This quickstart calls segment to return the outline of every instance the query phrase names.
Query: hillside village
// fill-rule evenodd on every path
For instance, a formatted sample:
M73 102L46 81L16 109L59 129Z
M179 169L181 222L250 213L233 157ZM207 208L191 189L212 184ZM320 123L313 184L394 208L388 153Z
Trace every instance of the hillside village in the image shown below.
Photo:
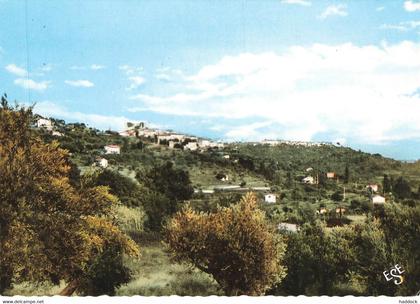
M396 176L402 174L409 165L377 155L368 154L328 142L311 142L276 140L264 140L260 142L243 143L239 142L232 143L218 142L180 133L150 128L143 122L134 123L128 122L125 130L119 132L109 131L104 132L86 127L84 124L66 124L62 121L37 116L34 126L47 138L56 139L71 152L72 157L82 171L90 167L98 167L109 170L115 170L121 174L134 178L136 170L149 167L152 163L170 161L188 172L194 187L192 202L199 206L220 201L220 197L231 196L232 201L240 195L249 191L258 193L265 210L278 219L277 226L295 231L295 225L303 224L305 220L300 215L302 208L312 210L313 215L325 219L332 225L340 225L361 219L363 214L374 208L401 198L409 202L418 196L415 191L419 180L418 176L407 176L413 192L396 198L395 194L383 187L384 176ZM76 147L83 138L83 150ZM147 157L153 160L149 163L143 160ZM271 151L273 155L264 155ZM280 165L280 158L285 161ZM71 139L73 133L78 135Z
M5 143L1 148L2 184L5 189L12 183L20 187L20 192L4 191L2 203L10 216L25 220L27 215L36 217L37 221L30 221L31 229L5 235L12 242L21 242L22 237L31 237L34 230L40 236L29 241L48 247L52 261L71 262L60 271L67 272L74 269L75 280L44 274L44 263L32 269L41 278L27 281L14 280L9 264L0 264L0 293L7 295L25 294L96 295L237 295L241 294L306 295L348 295L408 294L416 287L414 282L418 275L414 254L418 254L417 237L420 196L420 162L406 163L342 146L338 144L266 140L259 142L220 142L181 133L150 128L144 123L128 123L123 131L98 130L81 123L67 123L62 120L34 115L30 109L17 111L9 106L4 96L0 113L5 118L0 126ZM390 288L379 276L394 253L394 248L398 248L399 261L407 270L407 283L402 289ZM18 254L12 250L6 251L7 257L16 268L27 262L19 256L31 256L29 261L47 261L44 252L24 250ZM259 280L246 286L240 283L250 275ZM81 255L72 242L87 242ZM238 278L233 281L240 289L229 287L224 278ZM258 282L267 282L261 290ZM71 261L81 258L80 265Z

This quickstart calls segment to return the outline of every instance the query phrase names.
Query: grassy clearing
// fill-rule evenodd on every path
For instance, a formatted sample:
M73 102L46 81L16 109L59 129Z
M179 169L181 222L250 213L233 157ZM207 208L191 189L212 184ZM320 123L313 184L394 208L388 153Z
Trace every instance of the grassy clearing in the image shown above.
M61 290L65 288L65 283L64 281L59 285L54 285L50 283L41 283L37 284L25 282L20 284L14 284L13 288L4 292L3 296L50 296L57 295Z
M146 245L141 245L142 258L138 259L127 258L126 263L133 272L133 278L131 282L119 288L116 295L121 296L141 295L144 296L167 296L171 295L192 296L223 295L218 289L217 283L208 275L202 272L184 265L182 265L171 262L168 256L164 251L163 245L159 242L153 242Z

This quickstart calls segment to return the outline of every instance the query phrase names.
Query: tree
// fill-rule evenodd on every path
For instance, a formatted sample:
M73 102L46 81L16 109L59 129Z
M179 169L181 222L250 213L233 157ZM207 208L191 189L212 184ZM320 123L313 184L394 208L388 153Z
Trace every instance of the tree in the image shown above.
M145 187L143 195L143 202L142 204L147 215L146 227L153 231L160 231L162 227L162 224L167 217L172 215L179 210L179 206L183 201L191 198L194 191L190 181L188 172L180 169L175 169L172 162L166 162L165 164L155 166L145 173L138 172L136 176L137 180Z
M247 193L239 203L227 208L220 208L216 213L198 213L187 207L177 213L168 223L166 227L165 239L175 261L188 263L209 274L215 279L227 295L261 295L274 284L280 281L284 276L286 271L282 264L282 259L285 249L284 242L268 223L263 212L257 208L257 200L255 194Z
M34 133L30 127L32 114L32 108L10 107L5 97L1 99L0 116L0 190L0 253L0 292L17 282L30 281L35 282L50 281L57 284L61 279L69 283L63 294L69 295L82 288L80 279L86 274L94 258L112 244L121 248L121 252L133 255L138 255L138 246L122 233L108 217L111 208L116 202L116 198L108 192L107 187L92 187L88 176L80 179L80 187L75 187L69 180L70 168L68 153L60 148L56 141L46 145Z
M337 202L339 202L343 200L343 195L341 191L338 190L336 191L331 195L331 199Z
M395 182L393 188L395 194L397 198L401 199L410 198L412 194L410 185L409 184L403 177L399 177Z
M108 169L100 170L95 171L94 176L94 184L97 186L108 186L111 193L119 198L121 202L125 205L130 207L137 206L141 205L143 195L141 187L134 181L132 179L121 174L117 171L113 171Z
M145 176L137 175L140 182L150 189L163 194L174 204L181 201L187 200L191 198L194 191L193 187L192 187L188 172L181 169L177 169L173 167L173 163L169 161L162 165L153 167L152 169L147 172ZM176 211L175 207L172 211Z
M344 182L346 185L349 181L350 179L350 173L348 165L346 164L344 175Z
M347 271L353 266L354 254L352 247L352 242L353 234L350 228L342 227L337 227L327 231L323 225L317 221L311 224L305 224L298 233L289 235L287 242L287 251L284 260L285 265L287 268L287 274L284 280L273 291L274 294L297 295L333 295L335 292L335 285L339 282L345 281Z
M418 237L420 234L420 206L411 207L398 204L386 204L384 215L380 220L380 226L384 234L385 243L389 252L388 265L392 266L398 263L404 270L404 283L400 285L396 291L396 295L405 296L413 295L418 292L420 279L420 238Z
M383 188L383 194L385 194L391 192L392 189L390 188L392 187L391 182L388 176L388 175L385 174L383 178L383 184L382 182Z
M144 195L144 199L142 205L146 213L147 217L145 224L146 228L152 231L161 231L163 224L167 217L174 213L174 208L172 203L164 194L157 192L148 190Z

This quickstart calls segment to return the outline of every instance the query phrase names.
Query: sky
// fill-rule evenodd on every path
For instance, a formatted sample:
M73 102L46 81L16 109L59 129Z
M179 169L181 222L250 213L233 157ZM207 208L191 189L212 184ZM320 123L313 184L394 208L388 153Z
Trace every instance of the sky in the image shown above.
M274 139L339 142L345 146L402 160L420 159L420 0L359 1L307 0L210 1L198 0L184 1L86 0L56 1L34 0L0 0L0 90L11 99L27 105L35 104L35 112L71 122L83 122L100 129L122 130L126 121L144 121L150 126L226 141L250 141Z

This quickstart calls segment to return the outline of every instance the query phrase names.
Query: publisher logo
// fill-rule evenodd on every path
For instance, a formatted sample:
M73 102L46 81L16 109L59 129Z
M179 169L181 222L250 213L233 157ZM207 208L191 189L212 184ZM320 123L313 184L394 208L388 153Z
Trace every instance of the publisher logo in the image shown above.
M404 278L401 274L405 272L401 266L398 265L400 264L396 264L395 266L388 271L384 271L383 274L386 280L389 281L393 280L393 282L395 285L399 285L403 283L404 282Z

